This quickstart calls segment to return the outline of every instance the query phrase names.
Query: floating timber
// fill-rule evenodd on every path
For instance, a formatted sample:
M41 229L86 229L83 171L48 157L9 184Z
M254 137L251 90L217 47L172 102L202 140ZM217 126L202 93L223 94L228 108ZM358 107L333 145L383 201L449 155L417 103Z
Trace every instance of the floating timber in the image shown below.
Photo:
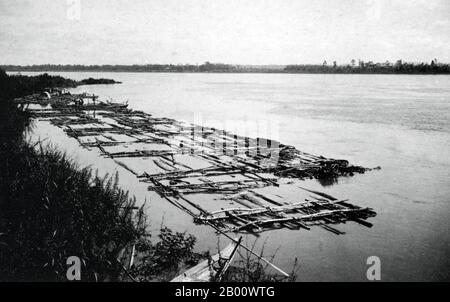
M356 206L345 200L339 200L329 195L292 184L280 183L284 179L333 179L371 170L363 167L351 165L345 160L328 158L303 152L270 139L243 137L218 129L185 123L167 118L158 118L146 113L129 109L124 104L98 101L96 96L81 94L55 96L43 104L36 95L16 100L21 105L31 103L43 105L39 108L28 109L34 118L48 122L64 130L67 135L77 140L82 147L90 150L97 149L102 156L113 159L115 163L136 176L140 181L148 184L148 189L156 193L169 202L192 216L195 222L209 225L223 232L239 232L254 233L281 228L307 230L316 225L335 234L344 234L333 225L352 221L367 227L371 226L367 219L377 214L371 209ZM129 165L129 160L142 160L155 166L151 171ZM276 190L298 191L297 197L277 198ZM182 160L202 162L200 166Z

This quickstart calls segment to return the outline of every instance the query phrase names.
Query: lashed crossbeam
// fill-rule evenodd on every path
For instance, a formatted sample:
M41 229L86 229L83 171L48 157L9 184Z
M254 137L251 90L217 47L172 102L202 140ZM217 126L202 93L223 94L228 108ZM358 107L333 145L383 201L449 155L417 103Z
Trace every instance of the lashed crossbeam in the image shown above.
M53 108L30 110L35 118L45 120L62 129L87 149L97 148L101 155L113 159L115 163L136 176L141 181L149 184L149 189L193 217L195 222L211 225L225 232L261 232L277 228L304 229L317 225L336 234L343 234L332 225L350 221L354 221L368 227L372 226L367 219L376 215L372 209L359 207L344 200L339 200L326 194L287 184L290 190L294 189L307 192L308 196L294 200L290 197L279 198L274 194L268 193L266 189L275 190L281 189L279 180L287 177L299 179L314 178L322 178L326 179L362 173L368 170L362 167L349 165L348 161L333 159L302 152L293 147L284 145L274 140L244 137L218 129L189 124L166 118L156 118L144 112L131 110L119 104L110 103L90 104L83 106L68 105L74 98L66 96L55 100ZM156 169L151 171L139 171L127 165L126 160L150 159ZM183 162L182 158L195 159L207 165L202 168ZM226 203L233 203L232 207L224 208L220 206ZM199 203L208 195L211 202Z

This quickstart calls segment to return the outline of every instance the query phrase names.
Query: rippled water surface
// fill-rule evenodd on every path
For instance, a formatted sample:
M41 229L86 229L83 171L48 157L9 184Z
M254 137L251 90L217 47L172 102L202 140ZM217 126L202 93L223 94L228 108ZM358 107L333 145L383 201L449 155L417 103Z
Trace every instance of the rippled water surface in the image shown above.
M58 73L66 77L77 79L92 77L112 78L124 82L120 85L83 86L73 90L77 92L87 91L118 101L128 100L131 108L143 110L156 116L169 117L229 129L244 135L272 137L304 151L331 157L348 159L352 163L369 167L382 166L381 170L338 180L334 185L321 184L316 181L304 181L302 185L329 193L337 197L350 199L353 203L374 208L378 215L370 220L375 225L370 229L351 223L337 227L347 234L338 236L319 228L308 231L278 230L264 233L258 240L257 245L261 246L265 243L265 254L271 254L277 250L276 264L289 271L296 256L300 263L298 281L366 281L367 259L370 255L381 258L381 280L450 280L450 154L450 76L382 75L307 75L273 74L184 74L142 73ZM210 228L192 225L192 219L140 187L131 185L133 178L121 173L121 183L147 204L151 223L157 228L161 221L178 230L187 230L199 238L198 249L216 248L218 240ZM112 172L106 160L96 158L77 147L76 143L51 126L39 124L36 131L42 137L50 135L52 141L64 147L83 164L91 164L101 171ZM251 244L255 239L248 235L247 240Z

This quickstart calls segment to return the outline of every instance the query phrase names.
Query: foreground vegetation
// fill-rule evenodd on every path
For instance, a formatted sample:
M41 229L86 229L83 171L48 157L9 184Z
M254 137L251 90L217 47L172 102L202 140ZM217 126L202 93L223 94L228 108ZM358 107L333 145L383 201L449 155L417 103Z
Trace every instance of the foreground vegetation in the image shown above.
M176 233L166 228L162 229L156 244L152 243L143 209L136 207L136 201L117 186L118 176L101 178L89 168L81 168L63 153L48 145L32 144L25 140L25 135L31 126L30 116L15 105L11 99L51 88L75 87L79 82L57 76L42 75L36 76L8 75L0 69L0 254L0 281L66 281L67 259L71 256L78 256L82 261L81 274L82 281L130 281L133 277L122 264L130 259L131 246L136 245L141 259L132 271L143 281L167 280L178 272L180 265L193 263L201 256L193 252L195 237L182 233ZM88 83L105 81L89 79Z
M7 281L45 280L50 281L66 280L67 258L71 256L78 256L82 261L82 279L86 281L95 280L116 280L122 277L122 265L116 260L121 251L130 243L142 237L145 233L145 218L141 209L135 210L135 201L117 186L117 178L113 177L100 178L87 168L82 169L60 152L48 146L33 145L25 141L25 134L30 126L30 119L27 113L19 109L11 102L12 98L37 92L50 87L72 87L76 85L76 81L45 75L35 77L7 76L4 71L0 71L0 245L0 280Z
M136 207L136 200L119 188L117 176L98 177L90 168L81 168L63 153L48 145L26 141L25 137L31 126L30 116L13 103L11 99L55 87L73 87L77 82L57 76L42 75L33 77L16 75L10 76L0 69L0 262L0 281L66 281L67 259L71 256L78 256L82 261L81 276L82 281L169 281L183 270L194 265L201 259L208 257L208 253L194 253L196 238L189 234L174 232L164 226L154 239L148 231L148 223L142 207ZM263 264L247 255L225 278L230 281L277 281L274 275L266 274ZM125 266L133 258L132 249L137 254L134 266Z

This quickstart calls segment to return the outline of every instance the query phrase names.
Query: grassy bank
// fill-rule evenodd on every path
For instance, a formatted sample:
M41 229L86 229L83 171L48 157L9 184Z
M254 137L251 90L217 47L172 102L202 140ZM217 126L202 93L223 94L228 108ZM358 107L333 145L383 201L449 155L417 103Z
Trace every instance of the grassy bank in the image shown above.
M196 238L189 234L175 232L163 226L158 235L152 238L148 232L148 225L143 209L136 207L136 201L118 186L118 176L100 177L89 168L82 168L64 154L48 145L32 144L24 139L31 126L31 117L11 100L15 98L39 92L48 88L74 87L80 83L65 78L46 75L34 76L9 76L0 69L0 281L66 281L67 261L70 256L78 256L82 261L81 275L82 281L169 281L183 270L193 266L201 259L207 258L207 253L194 253ZM266 274L264 266L247 255L224 279L230 281L276 281L274 276ZM135 264L130 269L131 249L136 251Z
M40 92L48 88L75 87L81 83L57 76L42 75L36 76L9 76L0 69L0 281L66 281L67 259L71 256L78 256L82 261L81 276L82 281L129 281L134 279L142 281L168 281L176 275L181 268L195 264L203 255L193 252L196 238L188 234L176 232L164 227L153 241L148 231L148 224L142 208L136 208L136 201L117 185L117 176L99 178L91 169L80 167L63 153L47 145L34 145L25 140L25 134L30 128L30 115L12 102L14 98ZM138 255L132 270L126 271L123 266L130 261L130 251L134 244ZM89 83L98 81L91 78Z
M78 256L82 261L82 279L86 281L95 280L119 280L123 275L122 268L116 259L126 246L142 237L145 233L145 218L140 210L135 210L135 201L117 186L117 177L99 178L89 169L79 167L62 153L48 146L32 146L24 140L24 134L30 126L30 119L27 113L18 109L11 99L53 87L74 87L77 82L59 77L44 75L34 77L16 76L9 76L0 70L0 244L0 280L5 281L43 280L50 281L66 280L67 258L71 256Z

